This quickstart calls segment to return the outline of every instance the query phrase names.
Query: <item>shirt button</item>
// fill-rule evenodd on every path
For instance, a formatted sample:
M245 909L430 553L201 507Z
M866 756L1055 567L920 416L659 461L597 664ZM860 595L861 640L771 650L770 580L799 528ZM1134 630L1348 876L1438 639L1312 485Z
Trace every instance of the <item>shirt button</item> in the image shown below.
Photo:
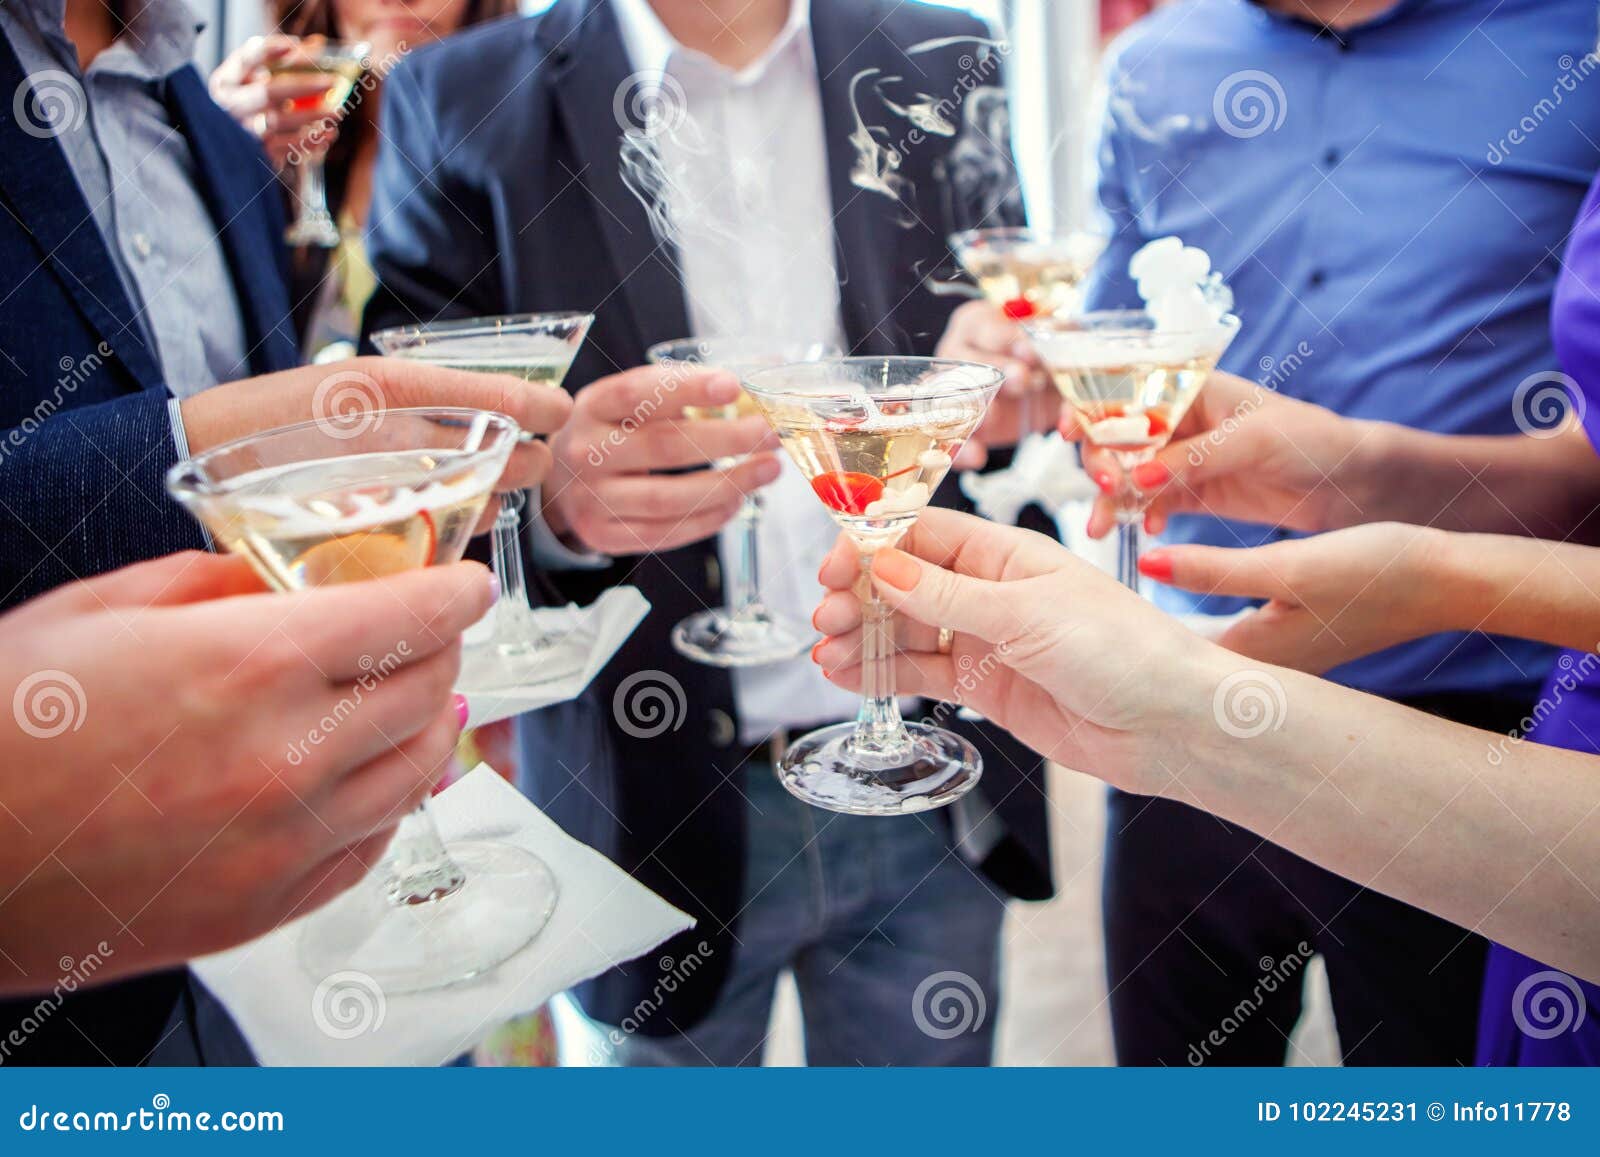
M1316 270L1311 272L1308 278L1308 284L1313 288L1319 288L1326 282L1326 275L1324 271Z
M1339 148L1328 148L1324 154L1323 159L1324 166L1331 168L1337 165L1342 157Z
M131 238L131 245L136 256L141 260L147 260L153 251L153 247L147 235L142 232L135 232Z
M736 731L732 717L726 712L720 709L712 709L708 714L709 724L709 737L714 747L726 747L733 743Z

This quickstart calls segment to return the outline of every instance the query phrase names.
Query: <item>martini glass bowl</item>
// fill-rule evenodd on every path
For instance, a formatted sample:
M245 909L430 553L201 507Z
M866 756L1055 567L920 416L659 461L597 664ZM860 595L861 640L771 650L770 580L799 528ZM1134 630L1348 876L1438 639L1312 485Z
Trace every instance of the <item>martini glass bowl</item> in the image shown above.
M1145 311L1097 311L1073 317L1038 318L1023 324L1089 445L1109 452L1120 468L1115 499L1118 523L1118 577L1128 587L1139 590L1140 527L1150 499L1132 483L1132 470L1149 461L1169 442L1205 382L1240 329L1237 316L1222 314L1214 323L1193 329L1164 329Z
M333 417L253 435L180 462L168 473L167 487L226 550L243 555L270 586L286 591L382 577L411 569L457 562L518 440L519 427L506 415L467 409L390 409ZM496 966L533 939L546 923L557 901L556 881L543 861L520 848L484 839L443 845L426 804L403 819L382 863L359 884L307 918L298 944L302 966L319 980L345 969L367 974L388 994L429 989L469 979ZM374 659L367 678L382 678L401 663L398 657ZM304 737L287 737L289 748Z
M894 681L895 648L890 611L876 594L869 574L875 552L894 545L914 525L948 471L956 452L982 419L1003 378L990 366L934 358L864 357L791 364L747 373L745 386L824 505L861 553L857 589L864 607L862 666L863 703L856 722L826 727L799 738L782 757L776 772L790 794L824 809L858 815L899 815L947 805L975 787L983 769L977 750L958 735L925 722L906 723L900 716Z
M379 330L372 335L373 344L384 356L472 372L507 374L531 383L560 389L594 319L590 313L560 312L446 320ZM567 636L548 632L538 624L528 596L520 545L526 494L519 491L503 496L492 537L492 564L502 592L491 614L487 633L472 632L463 663L463 685L473 689L536 685L574 675L582 667L582 651L557 649Z
M773 612L761 602L758 548L764 505L761 493L748 494L737 517L738 545L727 562L726 607L699 612L674 625L671 637L675 650L698 662L726 668L764 665L798 657L812 646L816 635L808 627ZM655 344L646 352L650 362L667 367L718 368L739 376L760 368L837 356L839 351L823 343L743 335L697 339L683 339ZM684 407L684 416L690 420L739 418L761 413L750 395L743 392L736 401L720 408ZM722 459L712 463L715 469L731 469L737 459Z

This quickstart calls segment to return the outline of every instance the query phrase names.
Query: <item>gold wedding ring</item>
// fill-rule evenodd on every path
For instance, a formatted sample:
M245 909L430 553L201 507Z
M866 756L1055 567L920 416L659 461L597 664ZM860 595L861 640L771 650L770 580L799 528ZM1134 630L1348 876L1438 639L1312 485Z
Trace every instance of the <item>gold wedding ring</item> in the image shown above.
M939 629L937 640L937 649L939 654L950 654L953 648L954 632L951 628L943 627Z

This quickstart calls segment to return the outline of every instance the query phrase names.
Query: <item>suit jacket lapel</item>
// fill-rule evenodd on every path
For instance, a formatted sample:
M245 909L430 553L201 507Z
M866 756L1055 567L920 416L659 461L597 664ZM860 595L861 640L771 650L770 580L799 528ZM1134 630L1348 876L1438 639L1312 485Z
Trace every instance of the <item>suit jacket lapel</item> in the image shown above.
M688 335L689 327L682 280L676 247L655 237L644 206L623 180L620 162L623 130L615 111L618 93L626 88L632 70L610 5L596 0L565 0L538 22L536 45L541 57L550 59L549 82L580 166L578 180L596 204L596 216L639 339L638 360L650 343Z
M883 67L886 57L877 28L881 21L876 5L857 0L812 0L812 34L822 101L844 326L853 352L863 354L911 353L907 340L892 320L896 299L893 283L902 241L907 231L902 219L906 209L884 193L860 188L853 182L858 154L851 140L860 133L852 97L853 80L864 70ZM862 89L870 92L871 77L861 81Z
M186 66L168 77L165 84L166 103L173 125L184 135L199 172L201 190L225 254L249 340L251 371L261 373L293 366L299 358L289 307L282 239L271 234L279 219L271 204L257 202L280 195L264 159L245 147L240 130L213 101L194 69Z
M19 124L14 114L19 102L0 101L0 189L11 212L32 237L44 264L50 267L91 326L143 389L164 389L162 375L117 268L63 150L53 135L42 135ZM17 93L28 80L10 43L0 35L0 92Z

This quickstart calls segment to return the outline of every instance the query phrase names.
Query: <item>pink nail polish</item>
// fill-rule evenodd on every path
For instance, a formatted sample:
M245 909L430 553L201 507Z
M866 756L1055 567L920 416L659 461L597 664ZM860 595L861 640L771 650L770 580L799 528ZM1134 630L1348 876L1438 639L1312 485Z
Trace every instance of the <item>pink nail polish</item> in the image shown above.
M465 730L470 712L467 699L460 694L454 694L452 700L455 710L459 729Z

